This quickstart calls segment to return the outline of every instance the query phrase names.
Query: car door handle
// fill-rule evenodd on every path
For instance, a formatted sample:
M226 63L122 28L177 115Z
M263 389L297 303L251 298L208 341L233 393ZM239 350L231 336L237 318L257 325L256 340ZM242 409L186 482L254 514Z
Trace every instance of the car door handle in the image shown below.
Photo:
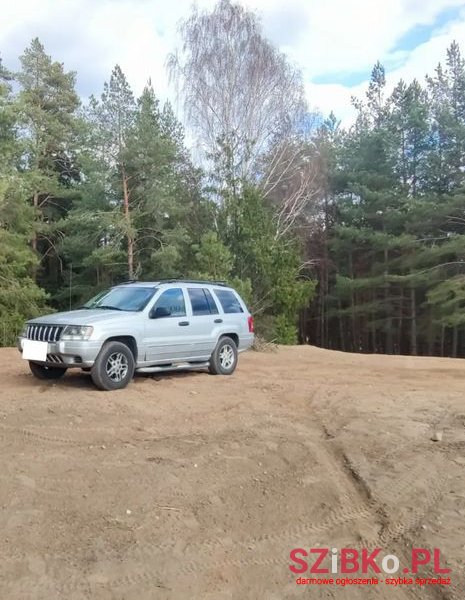
M224 321L222 320L224 319L218 318L214 320L214 323L221 323Z
M188 326L190 324L189 321L182 321L177 324L180 326Z

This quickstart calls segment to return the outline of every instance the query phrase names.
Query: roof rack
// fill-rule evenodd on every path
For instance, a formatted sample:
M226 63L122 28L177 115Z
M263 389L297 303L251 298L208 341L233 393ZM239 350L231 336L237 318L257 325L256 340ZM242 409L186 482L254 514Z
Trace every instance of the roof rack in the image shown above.
M133 283L138 283L139 280L135 279L131 279L131 280L124 281L118 284L119 285L121 285Z
M188 283L197 284L212 285L224 286L228 287L228 283L224 281L210 280L206 280L184 279L167 279L165 280L159 280L158 284L159 283Z

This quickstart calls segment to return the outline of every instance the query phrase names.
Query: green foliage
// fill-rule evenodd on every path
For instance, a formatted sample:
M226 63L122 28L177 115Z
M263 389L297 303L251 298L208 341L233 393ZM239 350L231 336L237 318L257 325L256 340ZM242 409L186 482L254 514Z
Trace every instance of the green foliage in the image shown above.
M52 293L63 283L62 260L58 250L63 234L57 223L65 218L72 206L77 194L76 188L81 178L78 162L77 134L79 129L78 109L81 102L75 90L75 73L65 71L63 64L52 60L38 39L34 39L20 58L21 69L17 75L19 91L15 98L14 106L17 119L19 157L16 169L21 181L22 201L32 207L25 224L32 247L38 259L31 273L32 278L40 285Z
M31 275L37 264L37 258L28 245L28 237L32 220L32 215L26 201L26 189L18 171L22 148L18 135L17 126L18 113L11 90L12 75L5 70L0 62L0 345L12 345L25 319L41 314L45 309L46 293L37 286Z
M14 336L19 333L20 328L26 319L39 315L45 311L47 298L45 292L37 286L30 276L30 272L36 263L36 258L28 247L24 236L10 231L4 227L0 227L0 344L7 345L14 343Z
M287 345L297 344L297 335L296 326L294 320L287 315L283 314L280 314L275 317L274 322L274 342Z
M216 232L210 231L202 236L199 243L192 246L192 250L194 253L194 260L193 269L187 274L193 278L203 280L223 281L235 288L247 304L251 305L253 295L252 284L249 278L242 279L234 275L234 264L233 257L230 251L219 238Z
M231 275L233 264L233 258L231 253L218 237L217 233L210 231L202 236L199 244L195 244L191 247L194 254L194 271L191 272L191 276L201 279L208 278L215 280L227 280Z
M97 291L131 277L150 280L183 276L227 281L241 293L255 315L257 332L279 343L296 343L297 338L344 350L465 355L465 169L465 62L456 43L451 44L445 60L426 81L399 82L389 94L383 65L375 64L365 98L353 101L358 114L353 127L344 131L333 114L312 134L299 128L297 115L289 115L290 140L281 126L263 154L248 131L216 127L204 171L193 165L184 140L184 132L169 103L161 105L150 83L137 99L120 67L114 68L99 97L92 97L83 109L75 90L75 75L49 56L36 38L22 55L20 72L15 76L0 64L0 343L10 343L22 320L47 310L46 303L57 309L79 304ZM293 220L293 204L282 199L301 183L311 161L315 160L315 178L306 191L313 201ZM289 177L279 171L272 155L275 149L302 154L305 159ZM266 192L263 181L271 170L277 178L273 193ZM282 228L282 220L291 216L292 227ZM209 115L209 107L199 106L199 115Z
M332 266L324 296L320 295L321 318L326 320L320 332L325 345L347 349L382 352L425 353L446 352L445 344L452 344L451 352L465 354L464 306L463 285L465 258L464 202L465 122L465 64L455 42L448 50L445 68L439 65L433 77L428 77L424 86L415 80L409 84L400 81L389 97L386 93L384 72L380 64L375 65L365 101L355 101L358 116L355 127L333 140L327 174L331 208L327 218L332 225L325 235L327 259ZM328 133L324 126L319 134L322 143L327 145Z
M225 198L218 215L220 233L233 258L233 274L242 281L251 282L250 304L252 312L257 315L265 314L280 315L286 320L286 327L293 329L293 335L283 334L283 325L280 326L280 340L297 339L297 315L300 308L307 305L311 301L315 287L314 281L303 280L300 274L301 254L297 241L292 236L278 236L273 210L265 202L259 189L244 183L240 187L242 191L238 195L228 194ZM257 332L262 333L258 325ZM250 297L246 292L244 297Z
M428 291L427 296L427 301L432 307L435 322L446 327L455 327L465 325L465 274L460 274L438 284Z

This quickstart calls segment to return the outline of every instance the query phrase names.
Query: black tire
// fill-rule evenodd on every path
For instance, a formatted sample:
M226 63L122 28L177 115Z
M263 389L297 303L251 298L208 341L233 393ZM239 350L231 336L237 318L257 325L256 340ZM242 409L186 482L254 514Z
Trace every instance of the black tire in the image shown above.
M44 380L56 380L62 377L66 372L68 368L51 367L35 363L36 362L29 361L29 366L32 373L36 378Z
M132 379L134 374L135 364L134 357L129 347L120 342L107 342L103 346L95 361L94 365L91 369L91 377L96 387L102 390L115 390L125 388Z
M220 338L214 351L211 356L209 364L209 373L216 375L220 374L223 375L231 375L234 371L237 365L238 359L238 353L236 344L232 338L226 336Z

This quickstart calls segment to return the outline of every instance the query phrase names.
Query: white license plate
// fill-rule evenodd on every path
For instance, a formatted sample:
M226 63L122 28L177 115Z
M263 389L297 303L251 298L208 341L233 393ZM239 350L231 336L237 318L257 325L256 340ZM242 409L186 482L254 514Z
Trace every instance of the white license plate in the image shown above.
M45 362L47 357L48 349L48 343L46 342L30 340L23 340L23 347L22 358L28 360L33 360Z

